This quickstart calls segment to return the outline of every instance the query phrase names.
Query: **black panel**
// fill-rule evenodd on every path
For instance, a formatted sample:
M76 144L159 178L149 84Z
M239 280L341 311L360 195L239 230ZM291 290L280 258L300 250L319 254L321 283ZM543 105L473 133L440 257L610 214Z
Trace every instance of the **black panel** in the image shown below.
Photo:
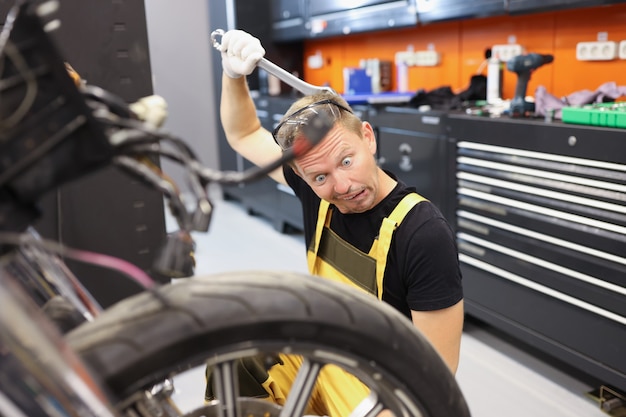
M565 124L560 122L547 123L533 119L523 120L502 117L498 119L484 118L452 114L449 119L451 131L450 136L465 140L500 146L510 146L518 149L533 150L565 156L594 159L607 162L623 163L624 153L624 141L617 139L623 130L589 126Z
M623 295L575 278L576 275L599 276L604 279L603 271L612 276L621 278L623 271L618 271L618 266L613 264L613 269L606 267L589 257L585 259L578 258L579 264L586 263L589 267L600 264L599 268L594 269L588 268L586 274L581 270L562 271L571 260L573 254L563 251L559 253L553 246L542 242L534 242L527 238L495 229L491 229L488 235L477 241L473 239L467 241L464 234L459 237L459 245L466 253L471 254L475 258L506 271L512 271L520 277L530 277L533 282L557 291L564 295L586 302L622 316L626 316L626 305L623 301ZM551 269L544 265L549 262L560 270ZM481 246L480 240L487 242L488 246ZM501 249L505 249L507 257L502 255ZM535 264L536 259L541 264Z
M626 204L626 145L623 139L623 130L515 119L489 119L449 114L450 134L457 144L457 234L468 312L518 337L599 380L622 390L626 388L626 363L623 359L623 347L626 341Z
M619 256L623 255L623 249L626 244L626 236L617 233L556 217L549 215L537 213L518 206L524 199L512 199L510 204L501 204L485 201L483 197L474 198L462 193L458 200L458 210L472 210L473 213L506 223L521 225L525 228L539 231L548 236L567 241L572 244L591 247L609 254ZM464 181L459 181L459 186L469 190L476 191L478 187ZM501 190L489 189L488 193L492 196L497 196ZM534 207L542 207L538 205Z
M309 0L309 7L318 10L333 10L333 12L324 14L310 14L306 23L307 36L311 38L334 36L340 35L414 26L417 22L417 16L415 4L415 0L373 1L351 2L357 4L363 3L363 7L348 7L347 2L328 2L317 6L317 0Z
M625 389L626 373L623 358L623 348L626 344L626 339L623 327L608 321L596 318L566 304L552 299L520 286L492 276L470 266L464 265L463 272L466 313L476 317L549 354L552 358L563 362L588 375L589 379L594 379L603 384L611 385L621 390Z
M351 0L347 1L327 0L271 0L273 39L279 42L300 40L312 37L324 37L410 26L417 24L417 16L415 6L415 0Z
M277 21L293 19L298 18L304 18L305 14L304 10L305 6L303 0L271 0L271 13L272 21Z
M140 1L121 0L117 1L81 0L62 0L60 10L61 28L53 34L66 58L88 83L100 86L130 102L152 93L152 87L144 3Z
M163 198L161 194L146 187L114 169L105 169L51 193L40 203L45 215L36 226L44 236L61 241L68 246L103 253L125 259L145 270L159 280L167 280L151 270L154 258L165 236ZM131 102L152 93L151 75L144 5L143 1L62 0L57 15L62 27L51 33L63 56L89 84L101 87ZM137 284L118 273L71 262L69 266L104 307L141 290ZM3 18L13 1L0 1L0 11Z
M619 0L509 0L509 12L513 14L518 13L537 12L562 9L584 7L596 6L619 3L624 2Z
M418 21L426 23L431 22L466 18L481 17L503 14L506 12L505 4L505 0L474 0L470 1L464 0L417 0L417 7Z
M454 184L451 175L454 169L451 157L453 158L452 148L445 133L445 113L436 111L426 112L420 112L416 109L399 107L386 107L379 109L373 108L367 119L372 125L377 136L379 165L384 169L388 169L408 185L416 187L417 192L435 204L452 224L454 215L451 203L454 193Z
M59 196L60 215L62 219L60 238L68 245L117 256L129 261L152 274L157 279L166 280L151 271L153 262L165 236L163 198L160 193L149 189L128 176L114 169L109 169L62 189ZM64 0L61 4L61 28L55 35L68 60L88 83L99 86L131 102L152 93L152 87L144 3L139 1ZM81 265L72 265L73 269L100 302L105 306L140 290L137 284L110 272Z
M394 0L345 0L341 1L335 0L314 0L309 2L309 12L311 16L314 16L327 13L337 12L355 9L357 8L393 2Z
M307 33L305 27L306 18L305 11L305 0L271 0L270 11L271 9L272 34L273 40L282 42L287 41L301 40L305 38ZM257 9L256 2L251 2Z

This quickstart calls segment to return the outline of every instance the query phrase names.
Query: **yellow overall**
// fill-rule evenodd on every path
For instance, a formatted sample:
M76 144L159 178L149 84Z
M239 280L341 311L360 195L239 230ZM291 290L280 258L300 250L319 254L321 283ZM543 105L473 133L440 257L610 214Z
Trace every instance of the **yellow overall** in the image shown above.
M330 229L330 221L332 214L328 202L322 200L320 205L315 235L307 254L309 272L314 275L352 285L382 299L383 279L389 247L395 230L410 210L418 203L426 199L414 192L405 196L388 217L383 220L379 233L369 252L365 254L343 240ZM346 417L368 394L368 388L355 377L336 366L330 365L323 368L317 382L308 410L311 414L335 417ZM271 399L280 404L285 403L284 393L288 393L302 360L299 356L280 354L283 365L276 365L269 370L270 377L263 385L270 394Z

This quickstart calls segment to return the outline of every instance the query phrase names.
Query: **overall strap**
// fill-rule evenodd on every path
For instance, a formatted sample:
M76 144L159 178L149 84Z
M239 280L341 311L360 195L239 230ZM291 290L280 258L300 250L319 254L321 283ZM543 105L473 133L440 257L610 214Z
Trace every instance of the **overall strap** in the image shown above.
M400 224L411 209L420 202L427 199L416 193L412 193L406 195L395 208L389 216L383 219L379 232L376 254L376 274L378 298L382 300L383 286L383 278L386 266L388 253L393 235L395 230Z
M312 250L312 254L307 256L307 261L309 270L311 273L314 271L315 263L316 261L322 234L324 227L329 227L330 217L331 216L327 216L328 211L329 207L329 203L325 200L321 199L319 208L318 213L318 219L316 224L316 228L314 238Z

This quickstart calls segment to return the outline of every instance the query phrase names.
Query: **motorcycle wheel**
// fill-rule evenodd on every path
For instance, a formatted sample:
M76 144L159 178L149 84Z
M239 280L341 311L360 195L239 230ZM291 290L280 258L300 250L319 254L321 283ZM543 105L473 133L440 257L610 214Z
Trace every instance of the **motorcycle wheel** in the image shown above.
M297 273L266 271L246 271L186 279L125 299L107 309L93 321L84 324L66 335L68 343L104 383L116 405L131 403L136 393L145 391L181 372L208 363L217 369L218 400L208 404L202 415L238 416L249 415L277 415L274 404L265 406L238 396L233 363L243 357L262 354L290 353L302 355L304 361L284 408L288 416L302 416L313 385L321 368L329 364L337 365L361 379L370 389L370 396L350 415L359 416L376 416L383 408L398 416L449 417L469 416L467 405L453 376L437 353L407 319L391 307L371 296L344 285ZM227 411L229 407L239 410L235 415Z

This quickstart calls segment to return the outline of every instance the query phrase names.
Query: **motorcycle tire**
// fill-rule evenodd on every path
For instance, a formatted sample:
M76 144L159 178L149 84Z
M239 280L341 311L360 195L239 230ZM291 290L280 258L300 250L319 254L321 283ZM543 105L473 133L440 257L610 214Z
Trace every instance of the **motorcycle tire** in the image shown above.
M85 323L66 335L69 344L102 381L118 404L182 371L211 362L215 366L233 361L239 355L262 352L297 353L322 366L328 363L336 364L358 377L376 393L378 406L392 411L397 416L462 417L471 415L454 377L438 354L408 319L386 304L369 295L345 285L298 273L271 271L244 271L189 278L127 298L108 308L92 322ZM359 415L377 415L370 411Z

